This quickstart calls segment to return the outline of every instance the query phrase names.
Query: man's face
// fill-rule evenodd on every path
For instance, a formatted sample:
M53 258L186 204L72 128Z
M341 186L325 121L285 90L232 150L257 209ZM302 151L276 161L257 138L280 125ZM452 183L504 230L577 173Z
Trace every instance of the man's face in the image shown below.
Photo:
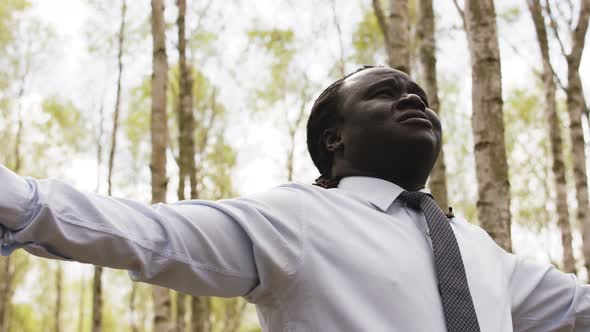
M424 164L422 167L428 168L427 174L433 166L441 146L441 126L439 118L427 105L427 97L424 91L407 75L402 72L387 68L373 68L362 71L347 78L339 90L342 104L340 109L343 122L339 129L344 148L343 158L353 164L356 168L380 174L391 171L392 165L406 162Z

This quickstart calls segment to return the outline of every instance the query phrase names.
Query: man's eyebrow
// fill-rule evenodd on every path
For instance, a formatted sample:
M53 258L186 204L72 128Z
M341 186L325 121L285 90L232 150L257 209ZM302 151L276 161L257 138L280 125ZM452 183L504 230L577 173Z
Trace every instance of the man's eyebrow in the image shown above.
M391 77L386 77L388 78L385 78L367 85L366 92L369 92L377 88L384 86L389 86L395 88L399 88L399 80L395 78Z

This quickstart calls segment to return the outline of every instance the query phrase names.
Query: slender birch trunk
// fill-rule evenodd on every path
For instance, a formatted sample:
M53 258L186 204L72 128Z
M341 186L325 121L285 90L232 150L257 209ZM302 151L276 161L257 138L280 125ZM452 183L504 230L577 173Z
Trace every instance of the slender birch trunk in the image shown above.
M567 73L568 81L566 102L570 120L570 132L572 144L574 175L576 187L576 197L578 204L577 217L580 223L583 240L583 250L585 261L585 268L590 274L590 206L589 202L586 163L585 144L582 123L582 118L587 109L585 101L579 72L582 54L584 49L585 39L586 33L588 29L590 12L590 0L582 0L577 25L572 32L572 48L570 53L566 57L568 68Z
M586 33L588 29L590 13L590 0L581 0L580 10L576 21L571 16L571 21L577 22L576 26L570 31L571 39L571 49L569 53L565 50L564 44L558 32L557 23L553 16L550 3L546 0L545 5L546 12L550 19L550 24L556 39L560 45L561 52L567 63L567 87L565 87L567 108L569 119L569 129L572 148L573 166L577 205L577 219L580 224L583 241L583 251L586 271L590 272L590 206L588 192L585 145L582 123L582 117L587 112L579 72L582 54L584 49Z
M418 17L417 30L419 46L419 61L421 65L423 86L429 98L429 107L435 111L440 117L440 105L438 95L438 88L436 66L436 61L435 18L432 0L418 0ZM441 149L438 159L430 175L429 186L436 201L443 211L447 210L449 205L448 200L446 176L446 166L444 158L444 149Z
M388 65L393 68L400 70L408 74L411 73L409 44L410 38L410 30L408 4L408 0L389 0L389 15L386 17L385 13L381 6L381 0L372 0L373 8L383 35L388 59Z
M576 191L576 199L578 203L577 212L577 218L580 223L583 241L583 251L585 262L585 268L590 274L590 211L586 165L586 161L585 144L582 123L582 119L585 109L584 97L582 93L582 88L578 69L569 69L577 67L573 61L568 59L568 82L566 102L570 120L570 139L572 143L572 149L574 176Z
M10 255L0 262L2 280L0 282L0 332L8 332L9 326L9 308L11 301L11 290L14 273Z
M0 332L8 332L10 328L10 304L12 300L14 284L15 267L13 261L13 257L9 256L0 261L0 276L2 277L0 280ZM22 163L21 162L22 157L21 152L22 137L23 133L22 106L22 97L24 96L26 83L30 68L29 61L25 61L25 70L20 79L17 97L18 104L17 115L17 128L14 149L14 164L13 171L16 173L20 172Z
M79 305L78 303L79 309L78 322L77 331L79 332L83 332L84 330L85 308L85 293L86 295L85 286L85 278L83 274L80 278Z
M297 131L302 124L305 118L305 109L306 107L305 102L308 98L307 92L308 86L308 81L307 76L305 79L306 83L301 89L301 94L300 98L301 102L297 115L293 122L288 123L289 137L289 145L287 157L287 180L290 182L294 180L294 173L295 151L296 145L295 143Z
M225 310L225 315L221 331L228 332L237 332L241 325L243 317L247 307L247 303L243 299L237 298L226 301Z
M132 286L129 299L129 304L128 302L130 313L131 319L130 324L130 328L132 332L140 332L136 317L136 309L135 304L137 293L138 288L136 283L133 283Z
M112 196L112 178L114 166L119 120L123 65L122 61L125 29L127 5L126 0L123 0L121 6L121 19L118 37L118 52L117 56L118 66L118 72L116 96L115 105L113 115L113 124L111 136L111 143L108 161L107 190L109 196ZM92 328L92 332L101 332L103 328L102 314L103 300L102 279L103 271L102 267L97 266L94 268L93 287L93 304L92 319L93 323Z
M556 86L553 68L550 61L549 46L547 32L542 11L540 0L528 0L527 3L534 24L541 55L543 65L542 78L544 85L545 117L547 122L547 126L552 156L552 169L556 194L555 202L556 206L558 224L561 232L561 239L563 248L562 267L565 272L570 273L575 273L575 260L573 255L572 234L568 204L567 203L567 189L563 150L563 140L561 134L561 126L557 111L556 98Z
M167 177L166 172L166 152L168 133L166 107L168 65L167 61L164 10L164 0L151 0L152 12L151 21L153 45L152 103L151 122L151 140L152 150L150 167L151 171L152 203L166 202ZM168 332L172 330L170 319L171 315L171 302L169 289L153 286L152 293L154 300L154 332Z
M186 32L186 0L177 0L178 14L177 22L178 38L179 70L180 68L179 83L179 90L177 110L177 116L179 132L179 176L178 199L185 200L185 186L187 179L191 188L191 198L197 198L196 185L195 147L194 136L195 124L193 104L193 81L190 67L187 63L186 48L187 41ZM176 327L176 331L181 332L186 331L186 324L185 320L187 295L178 292L176 299L177 318Z
M102 306L103 302L102 281L102 276L103 268L95 265L94 270L92 288L92 297L93 301L92 310L92 332L102 332Z
M55 276L56 278L56 299L54 311L55 321L54 332L61 332L62 328L61 321L63 289L63 268L61 262L57 262L57 268Z
M502 88L501 81L501 68L495 9L493 0L466 0L464 16L472 68L472 123L478 192L477 211L480 224L501 247L508 251L512 250L511 237L510 191L504 132Z
M206 297L191 297L191 317L190 332L210 332L210 323L209 319L210 313L210 299Z

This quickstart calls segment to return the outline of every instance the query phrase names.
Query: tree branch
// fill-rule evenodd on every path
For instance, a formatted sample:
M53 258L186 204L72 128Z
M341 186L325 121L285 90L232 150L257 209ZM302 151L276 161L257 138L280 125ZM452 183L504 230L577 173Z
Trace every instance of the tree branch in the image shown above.
M388 32L389 30L389 24L386 19L382 9L380 0L372 0L372 5L380 27L384 37L385 42L388 47L391 43Z
M336 9L336 1L332 0L331 3L333 17L333 21L338 34L339 48L339 61L338 65L340 77L344 77L346 75L345 68L344 44L342 36L342 31L340 23L338 17Z
M453 2L461 18L463 23L463 27L466 28L465 14L464 11L459 4L457 0L453 0Z
M585 44L585 39L586 33L588 29L590 13L590 0L581 0L581 6L577 21L577 25L572 32L572 48L570 54L571 59L576 64L574 65L579 66L584 48Z
M568 58L568 53L566 50L562 40L559 34L557 22L554 17L552 13L551 6L549 0L545 0L545 10L550 20L550 26L560 47L562 54L565 58Z

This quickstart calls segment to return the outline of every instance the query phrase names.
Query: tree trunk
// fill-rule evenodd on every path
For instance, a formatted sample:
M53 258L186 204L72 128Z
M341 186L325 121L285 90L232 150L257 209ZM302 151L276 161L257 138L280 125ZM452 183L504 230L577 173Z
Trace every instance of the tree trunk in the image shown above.
M244 313L246 309L247 303L243 299L237 298L226 301L225 310L225 315L223 323L223 327L222 331L227 332L237 332L241 325Z
M585 261L585 267L590 274L590 212L587 177L586 166L586 158L582 124L582 116L585 108L578 68L573 69L570 61L568 61L568 77L567 98L566 102L570 120L570 134L572 145L573 165L576 190L576 197L578 204L577 215L581 228L583 240L583 250Z
M436 64L435 18L432 0L418 0L418 10L419 16L417 26L417 30L419 45L419 59L422 71L422 82L429 99L429 107L435 111L440 117L440 105L438 95ZM431 173L429 181L429 186L436 201L443 211L448 211L448 199L446 177L446 166L444 158L444 149L441 149L438 159Z
M398 69L408 74L411 72L410 61L409 40L410 30L408 4L408 0L389 0L389 14L387 18L381 6L381 0L373 0L372 2L374 11L384 38L385 45L388 58L388 65L392 68Z
M0 276L2 277L0 280L0 332L8 332L10 324L9 313L12 300L13 285L15 270L11 257L9 256L0 261ZM25 92L25 87L29 69L28 64L25 72L20 80L19 90L17 96L18 103L17 118L17 129L14 150L14 163L13 170L16 174L21 170L21 147L23 130L22 109L22 98Z
M77 330L78 332L82 332L84 331L85 305L85 279L83 274L80 280L80 286L79 297L80 295L79 304L79 314L77 318L78 320L78 325Z
M339 18L338 17L338 12L337 7L336 0L331 0L330 4L331 6L333 22L336 29L338 35L339 49L339 58L336 65L338 76L342 77L346 76L346 69L345 71L346 64L346 60L344 52L345 48L344 43L342 30Z
M209 298L203 297L192 297L191 300L191 321L190 319L191 332L210 332L210 323L209 319L210 311L210 307Z
M186 307L187 295L179 292L177 293L176 302L176 319L175 330L178 332L182 332L187 331L186 318Z
M94 266L93 285L92 289L93 293L92 300L93 298L92 317L92 332L102 332L102 306L103 302L102 281L102 276L103 268L98 266Z
M177 0L178 12L177 24L178 32L178 47L180 75L179 75L178 116L177 114L179 133L179 177L178 200L185 200L185 185L188 179L190 186L190 192L191 199L198 199L196 177L195 150L194 132L195 128L195 122L193 104L193 81L191 69L187 63L186 49L187 41L185 22L186 18L186 0ZM187 295L178 292L176 299L177 317L176 331L181 332L186 330L186 325L184 319L186 312L186 305Z
M120 27L118 35L118 74L116 96L115 105L113 115L113 124L111 136L111 143L108 161L107 190L109 196L112 196L112 178L114 166L117 138L120 109L121 90L123 67L123 61L122 63L125 29L125 19L127 8L126 0L123 0L121 6L121 18ZM96 266L94 269L93 286L93 303L92 332L99 332L103 330L102 312L103 300L102 283L103 267Z
M13 277L13 272L11 260L10 255L4 259L0 260L0 268L2 268L0 276L3 278L0 281L0 332L8 332L9 318L8 311L11 301L10 291L12 283Z
M132 286L128 306L129 304L129 308L131 319L130 324L130 328L132 332L140 332L139 327L137 322L136 311L135 303L137 294L137 283L133 283Z
M567 72L568 76L568 85L566 91L566 101L570 122L570 133L572 145L573 163L574 176L576 188L576 197L578 205L577 215L581 228L583 240L583 252L585 260L585 268L590 274L590 210L587 179L585 147L582 124L582 117L585 112L586 108L579 72L580 65L590 13L590 0L582 0L581 5L580 14L576 28L572 32L572 48L570 53L566 57L568 68Z
M195 122L193 104L193 81L191 71L187 63L186 56L186 37L185 30L186 0L177 0L177 3L179 12L177 21L178 31L178 44L180 75L179 78L178 114L179 138L179 189L178 194L179 200L185 199L184 186L187 179L190 181L191 188L191 198L197 198L198 194L196 188L196 183L190 180L190 175L196 173L195 158L195 143L194 138Z
M62 328L61 327L61 320L62 304L63 282L63 268L61 262L57 262L56 279L56 295L55 310L54 314L55 318L55 326L54 328L55 332L61 332Z
M125 17L127 9L126 0L123 0L121 10L121 20L118 38L118 75L115 106L113 117L113 127L111 139L111 147L109 155L108 168L108 195L112 195L112 175L116 149L119 113L120 105L121 89L123 66L122 60L125 28Z
M150 167L151 171L152 203L166 202L167 179L166 174L166 152L168 133L166 107L167 79L168 71L166 48L164 9L164 0L151 0L152 11L151 24L152 28L153 52L152 97L151 124L151 140L152 150ZM154 286L152 292L154 300L154 332L168 332L172 330L170 321L171 311L171 303L169 290L161 287Z
M300 97L301 103L296 117L292 123L288 123L289 137L289 146L287 154L287 180L290 182L294 180L294 171L296 140L297 129L301 126L305 118L306 102L308 98L307 89L308 89L307 80L306 76L306 83L301 89L301 93Z
M540 0L528 0L527 2L535 28L538 42L540 48L543 66L542 77L544 84L545 117L547 122L548 132L552 156L552 167L556 196L556 207L558 224L561 232L561 237L563 249L562 263L564 272L571 273L575 273L575 260L573 255L572 236L572 232L569 217L569 210L567 202L567 194L566 175L564 163L563 146L563 140L561 134L561 126L557 112L556 99L556 85L554 75L554 71L550 61L548 38L541 5Z
M472 69L472 123L478 192L477 211L480 224L500 246L506 250L511 252L510 191L504 133L502 88L501 83L501 68L496 21L496 15L493 0L465 0L465 24L469 47Z

